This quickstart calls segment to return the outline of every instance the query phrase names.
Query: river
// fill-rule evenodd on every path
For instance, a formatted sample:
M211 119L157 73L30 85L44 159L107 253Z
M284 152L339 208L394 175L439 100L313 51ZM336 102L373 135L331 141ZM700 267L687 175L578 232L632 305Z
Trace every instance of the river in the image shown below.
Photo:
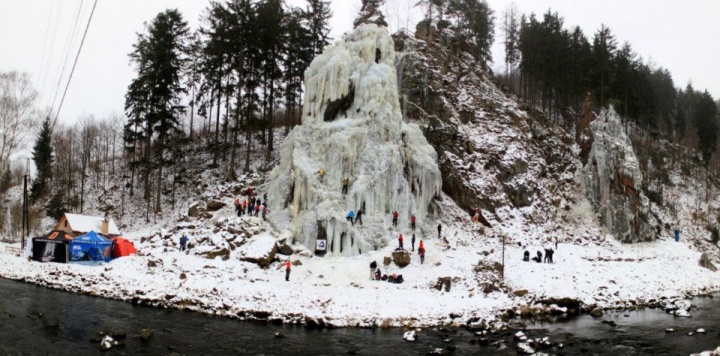
M510 334L490 339L496 345L482 346L475 334L466 330L424 329L413 343L402 341L402 329L332 329L308 330L300 326L247 322L184 311L158 309L117 301L53 290L29 284L0 279L0 354L17 355L38 355L137 354L160 355L168 354L205 355L249 354L254 355L310 354L409 355L425 354L436 349L452 350L455 355L481 354L486 355L515 355L515 342ZM565 343L563 349L553 348L542 351L552 354L573 354L652 355L661 354L680 355L712 349L720 345L720 299L699 298L692 301L699 306L692 311L693 318L675 318L658 310L648 309L630 312L609 312L602 319L614 321L618 326L611 326L589 316L551 323L530 323L526 332L531 337L548 336L552 341ZM97 339L98 332L112 332L126 335L123 346L101 353ZM152 336L146 341L137 336L144 327L153 330ZM705 334L686 335L700 326L706 330ZM670 333L663 331L670 326L680 330ZM285 337L277 338L275 333L281 333Z

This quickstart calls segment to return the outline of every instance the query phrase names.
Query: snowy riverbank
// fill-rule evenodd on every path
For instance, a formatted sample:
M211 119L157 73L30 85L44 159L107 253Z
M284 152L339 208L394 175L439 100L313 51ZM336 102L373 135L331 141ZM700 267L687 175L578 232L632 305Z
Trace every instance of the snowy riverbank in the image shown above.
M518 310L528 305L539 311L546 307L538 302L545 299L571 298L582 302L586 310L595 306L602 308L621 308L646 304L663 297L678 298L720 290L720 279L716 273L698 266L699 253L689 248L686 244L669 239L634 245L621 244L608 236L597 243L573 244L569 237L562 239L554 257L555 265L521 261L523 249L517 245L516 239L507 238L505 281L488 288L487 267L501 260L501 239L488 230L484 236L469 230L460 210L444 207L443 239L432 237L423 238L428 252L425 263L421 265L415 253L410 265L402 269L392 265L383 268L384 273L400 273L406 282L398 284L370 280L368 265L373 259L382 265L383 256L389 256L395 245L357 256L311 257L306 253L292 254L292 260L302 264L293 267L290 283L284 280L284 271L276 269L278 261L264 269L253 263L234 258L223 260L219 257L208 259L197 255L180 253L173 245L176 236L164 230L168 238L164 244L154 245L140 239L147 231L130 234L143 255L122 258L100 266L28 262L27 259L0 252L0 276L69 291L161 307L185 309L232 317L277 320L290 323L329 325L344 327L383 327L453 325L496 326L507 309ZM238 251L249 248L256 241L277 239L270 232L258 229ZM253 227L265 226L259 218L222 218L222 220ZM453 283L449 293L432 288L440 277L451 277ZM431 236L434 225L420 227L418 235ZM210 238L218 238L219 233L208 232Z

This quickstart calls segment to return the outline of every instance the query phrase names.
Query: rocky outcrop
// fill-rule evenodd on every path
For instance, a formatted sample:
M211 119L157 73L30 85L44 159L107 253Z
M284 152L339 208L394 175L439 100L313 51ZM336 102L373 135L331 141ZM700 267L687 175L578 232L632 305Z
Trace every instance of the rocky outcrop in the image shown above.
M591 203L594 211L599 215L601 224L619 240L625 242L647 241L653 239L653 231L647 220L649 200L639 192L643 179L638 160L634 152L630 141L625 133L619 117L611 106L610 109L602 111L596 120L590 124L590 129L593 139L592 147L589 153L588 160L584 168L585 195Z
M717 270L717 267L712 263L708 254L706 253L702 253L702 254L699 261L699 266L706 268L714 272L718 271Z
M220 201L216 200L212 200L207 203L207 209L210 211L216 211L226 206L226 204Z

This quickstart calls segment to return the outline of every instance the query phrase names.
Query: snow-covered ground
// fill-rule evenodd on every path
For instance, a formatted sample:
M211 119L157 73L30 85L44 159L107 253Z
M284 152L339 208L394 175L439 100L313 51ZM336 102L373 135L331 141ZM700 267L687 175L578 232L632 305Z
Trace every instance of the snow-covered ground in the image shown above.
M580 300L588 307L628 307L632 304L642 305L654 299L706 293L720 289L718 275L697 265L699 254L682 242L666 239L651 243L628 245L618 243L608 235L599 243L574 244L562 236L552 264L522 262L523 248L516 244L522 240L511 236L520 231L506 230L505 267L505 287L497 283L495 272L487 273L481 268L502 260L502 235L486 228L483 235L446 196L443 201L443 238L437 238L435 222L419 226L418 235L424 241L427 251L425 263L420 265L418 255L413 253L411 265L401 269L394 265L382 266L383 256L389 256L396 245L357 256L311 257L309 253L296 253L290 258L302 264L293 267L289 283L284 280L285 271L278 260L266 268L239 259L246 254L263 254L251 249L267 240L276 241L277 237L261 218L250 217L234 218L230 206L218 211L211 227L221 221L261 233L250 237L226 261L219 257L208 259L200 255L201 247L189 254L177 251L177 238L184 228L162 232L166 237L161 244L149 240L141 241L148 231L131 234L142 255L121 258L101 266L28 262L26 258L0 252L0 276L82 293L158 306L194 310L214 314L245 318L279 319L287 322L329 324L337 326L425 326L449 324L492 326L506 309L533 306L543 309L539 301L546 298L570 298ZM399 284L369 280L369 262L376 260L386 274L402 274L406 282ZM203 237L222 241L225 231L198 230L191 237L191 243ZM440 277L452 277L452 286L449 293L432 288ZM483 287L494 282L499 289L486 294ZM525 289L529 294L519 297L514 294ZM529 245L531 254L542 247Z

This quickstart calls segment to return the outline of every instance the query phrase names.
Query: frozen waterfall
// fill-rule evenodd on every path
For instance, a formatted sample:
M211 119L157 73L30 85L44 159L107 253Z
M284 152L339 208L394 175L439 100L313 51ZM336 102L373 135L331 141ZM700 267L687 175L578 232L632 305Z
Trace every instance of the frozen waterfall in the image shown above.
M327 254L332 255L355 255L385 246L400 233L409 235L410 215L415 214L420 225L433 216L432 201L441 192L441 176L437 163L437 154L428 143L417 125L403 122L397 93L394 44L386 28L369 23L359 27L325 50L323 54L315 58L305 73L305 93L302 125L295 127L282 144L280 164L271 173L270 180L265 188L269 193L270 220L279 230L289 230L297 243L302 243L314 252L317 239L327 239ZM347 212L363 210L363 226L346 221ZM394 209L400 213L398 229L391 228L391 213ZM349 189L346 195L341 194L342 180L349 177ZM318 173L321 169L326 172L323 178Z

